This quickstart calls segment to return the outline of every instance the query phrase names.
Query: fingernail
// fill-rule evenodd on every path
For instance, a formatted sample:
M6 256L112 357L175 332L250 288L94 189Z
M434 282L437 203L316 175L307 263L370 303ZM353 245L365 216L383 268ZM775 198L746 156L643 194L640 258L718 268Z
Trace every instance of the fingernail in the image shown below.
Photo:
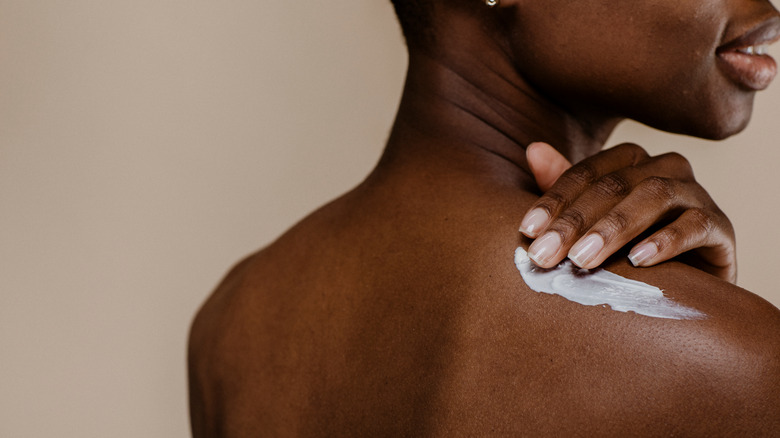
M524 218L521 223L519 231L529 237L536 237L542 228L546 225L549 220L549 215L543 208L535 208L528 213Z
M650 260L658 254L658 248L656 244L651 242L647 242L636 247L632 249L628 257L631 262L634 266L641 266Z
M571 249L568 255L572 262L578 266L582 267L596 257L600 253L604 246L604 241L601 235L597 233L592 233L575 244Z
M561 245L561 238L559 232L548 232L538 239L529 247L528 256L538 265L544 265L557 253Z

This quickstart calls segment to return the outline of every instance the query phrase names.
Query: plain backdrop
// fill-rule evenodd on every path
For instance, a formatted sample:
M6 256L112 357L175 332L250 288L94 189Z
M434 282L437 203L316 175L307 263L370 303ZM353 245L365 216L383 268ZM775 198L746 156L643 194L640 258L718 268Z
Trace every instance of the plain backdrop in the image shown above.
M182 437L188 435L185 351L187 332L193 314L227 269L239 258L262 247L311 210L357 184L375 164L390 127L404 76L405 51L388 1L311 0L298 2L174 0L0 0L0 437ZM699 179L733 221L738 233L741 285L780 305L780 292L776 286L779 236L776 226L780 185L775 170L780 159L780 85L758 97L753 123L745 133L718 144L664 134L633 124L623 124L611 143L632 140L656 153L677 150L691 159Z

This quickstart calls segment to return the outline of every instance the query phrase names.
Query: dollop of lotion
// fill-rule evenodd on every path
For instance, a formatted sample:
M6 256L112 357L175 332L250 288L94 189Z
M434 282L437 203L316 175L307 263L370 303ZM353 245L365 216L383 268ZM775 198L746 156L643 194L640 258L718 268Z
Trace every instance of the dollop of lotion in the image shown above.
M568 260L551 269L540 268L532 262L523 248L519 246L515 252L515 263L525 283L536 292L559 295L571 301L590 306L608 305L613 311L632 312L651 317L680 320L701 319L707 317L701 311L680 305L665 297L662 290L642 282L629 279L601 269L593 270L580 269Z

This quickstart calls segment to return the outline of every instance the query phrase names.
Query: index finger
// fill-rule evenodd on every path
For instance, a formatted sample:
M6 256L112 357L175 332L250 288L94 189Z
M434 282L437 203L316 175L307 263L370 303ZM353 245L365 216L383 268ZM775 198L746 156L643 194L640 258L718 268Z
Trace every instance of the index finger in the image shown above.
M648 153L638 145L625 143L601 152L582 161L563 173L550 190L534 203L522 221L519 231L530 238L536 238L545 230L552 220L578 198L581 193L592 183L605 175L636 164L649 157Z

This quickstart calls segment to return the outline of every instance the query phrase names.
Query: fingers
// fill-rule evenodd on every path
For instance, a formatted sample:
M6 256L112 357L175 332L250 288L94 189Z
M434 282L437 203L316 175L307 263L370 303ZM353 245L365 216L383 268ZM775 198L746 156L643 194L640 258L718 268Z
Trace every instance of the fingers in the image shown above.
M605 239L611 235L597 233L592 228L597 222L601 222L601 229L607 230L612 228L619 229L623 234L632 232L639 223L625 216L622 212L625 207L618 206L631 192L633 184L629 177L613 172L592 184L569 206L556 217L545 231L529 248L528 255L538 265L546 268L553 267L568 255L577 266L588 268L583 262L590 261L594 258L601 259L598 255L603 254L607 243L613 245L618 243L616 238ZM643 221L650 221L648 225L658 219L649 215L655 216L656 209L648 208L646 215L630 213ZM587 233L584 239L579 238Z
M595 268L641 233L658 223L680 211L699 208L710 201L709 196L698 184L654 176L642 180L632 191L586 231L585 236L577 241L568 252L568 257L578 266L588 269Z
M534 254L540 266L551 267L567 256L578 266L587 269L595 268L641 233L667 218L683 212L677 219L635 246L629 254L630 261L636 266L651 266L695 250L696 258L690 258L687 263L732 283L736 281L736 262L735 239L733 228L727 217L717 207L703 188L696 183L657 177L651 177L640 182L635 189L579 237L575 229L567 230L558 223L551 224L550 230L537 240L539 247L530 246L528 254ZM577 241L568 250L570 238L565 236L576 236ZM579 200L571 208L578 208Z
M629 254L629 258L634 266L651 266L676 257L694 249L698 258L702 263L695 263L697 267L726 281L736 283L736 263L735 238L732 226L724 214L716 214L719 210L715 211L706 209L688 209L677 220L655 233L635 246Z
M547 143L537 142L529 145L526 149L526 156L529 166L538 186L542 192L548 191L562 174L567 170L572 167L571 163L559 152Z
M604 176L621 169L633 166L649 156L641 147L631 144L623 144L602 152L596 156L586 159L564 172L553 185L530 209L521 222L520 232L531 238L536 238L547 229L553 219L557 218L559 214L572 204L591 184Z
M735 238L731 224L702 187L694 180L692 168L685 158L675 153L650 158L643 149L635 145L625 144L600 153L564 171L568 163L547 144L535 144L527 150L528 160L538 184L549 189L532 207L523 219L520 232L535 239L527 253L538 266L552 268L567 256L579 267L593 269L649 228L676 218L673 222L635 246L629 255L634 266L650 266L683 255L689 259L683 261L728 281L736 281Z
M619 203L630 194L639 183L659 167L659 163L667 158L648 159L641 165L627 164L635 162L635 157L645 155L643 150L619 148L607 151L615 153L612 160L608 162L586 183L573 184L574 179L566 179L574 172L567 172L536 204L546 206L553 214L548 216L543 206L531 210L524 221L525 231L531 230L535 234L541 236L529 247L528 255L537 265L547 268L553 267L567 256L574 256L569 250L598 220L605 217ZM627 216L622 214L620 210L615 211L608 217L614 222L618 222L620 229L635 233L628 240L656 221L658 208L648 206L640 212L630 210ZM601 254L608 242L598 236L590 236L575 249L580 255L589 259ZM608 248L611 254L623 245ZM611 165L623 166L616 171L611 171ZM637 222L630 220L635 217L645 222ZM572 171L580 167L582 163L574 167ZM636 229L637 225L645 228ZM604 254L604 259L610 254ZM659 198L666 199L666 195Z
M574 201L549 222L543 233L530 247L528 253L537 265L547 268L553 267L567 256L578 266L588 269L595 268L642 232L675 212L714 204L704 190L692 178L692 172L686 160L677 154L668 154L645 160L638 165L626 167L603 176L587 185ZM673 177L656 176L660 173Z

